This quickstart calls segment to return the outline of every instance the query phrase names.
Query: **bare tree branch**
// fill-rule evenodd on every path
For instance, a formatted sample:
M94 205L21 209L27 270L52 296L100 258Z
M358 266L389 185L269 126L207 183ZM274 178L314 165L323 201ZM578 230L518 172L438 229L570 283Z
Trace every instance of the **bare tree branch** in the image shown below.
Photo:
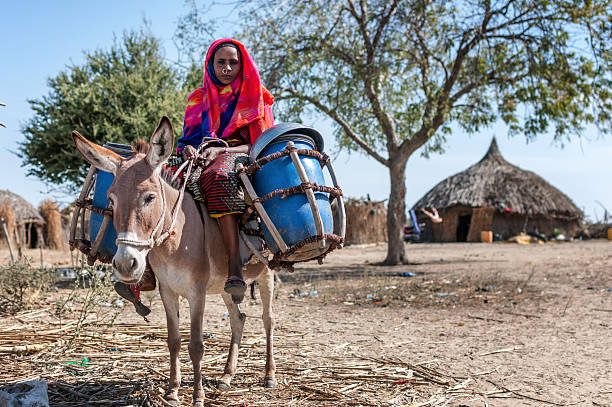
M386 159L380 155L364 140L355 133L347 122L340 117L336 112L336 111L324 105L317 99L300 93L296 90L289 88L282 88L282 90L291 94L295 98L302 99L307 101L338 123L342 128L346 135L367 152L371 156L380 163L388 167L390 163L388 159ZM283 99L289 99L288 97Z

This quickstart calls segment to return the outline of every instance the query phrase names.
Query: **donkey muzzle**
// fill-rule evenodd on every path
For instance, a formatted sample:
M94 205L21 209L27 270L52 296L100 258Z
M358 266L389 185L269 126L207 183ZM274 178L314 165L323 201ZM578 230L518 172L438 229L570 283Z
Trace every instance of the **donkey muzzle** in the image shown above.
M143 249L124 244L119 244L116 252L113 258L112 263L114 269L117 277L123 282L132 284L137 282L141 279L146 267L146 252L149 250L143 250Z

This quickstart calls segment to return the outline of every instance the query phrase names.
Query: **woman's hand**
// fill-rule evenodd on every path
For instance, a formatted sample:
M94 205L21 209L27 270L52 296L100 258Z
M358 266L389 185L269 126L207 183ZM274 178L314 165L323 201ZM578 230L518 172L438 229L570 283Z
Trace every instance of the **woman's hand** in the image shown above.
M210 147L206 149L200 154L200 155L199 159L203 162L203 166L206 167L220 155L227 151L227 147Z
M183 149L182 154L183 158L185 161L197 158L197 151L193 146L189 145L188 145Z

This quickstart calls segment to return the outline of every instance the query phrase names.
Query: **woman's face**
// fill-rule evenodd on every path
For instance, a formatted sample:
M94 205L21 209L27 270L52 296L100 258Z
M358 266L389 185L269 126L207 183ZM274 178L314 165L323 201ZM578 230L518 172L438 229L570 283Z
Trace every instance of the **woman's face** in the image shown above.
M226 46L219 49L215 52L213 64L215 74L218 80L225 85L232 83L241 72L241 63L240 56L236 48L230 46Z

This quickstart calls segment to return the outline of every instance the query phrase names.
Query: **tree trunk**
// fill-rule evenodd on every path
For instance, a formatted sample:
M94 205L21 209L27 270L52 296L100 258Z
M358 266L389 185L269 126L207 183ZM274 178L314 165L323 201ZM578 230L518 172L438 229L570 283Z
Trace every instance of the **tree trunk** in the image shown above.
M388 203L387 222L388 251L384 264L387 265L395 265L406 262L403 236L403 228L406 219L405 196L406 192L405 183L406 178L405 173L407 160L397 160L401 163L397 163L393 160L389 168L391 190Z

